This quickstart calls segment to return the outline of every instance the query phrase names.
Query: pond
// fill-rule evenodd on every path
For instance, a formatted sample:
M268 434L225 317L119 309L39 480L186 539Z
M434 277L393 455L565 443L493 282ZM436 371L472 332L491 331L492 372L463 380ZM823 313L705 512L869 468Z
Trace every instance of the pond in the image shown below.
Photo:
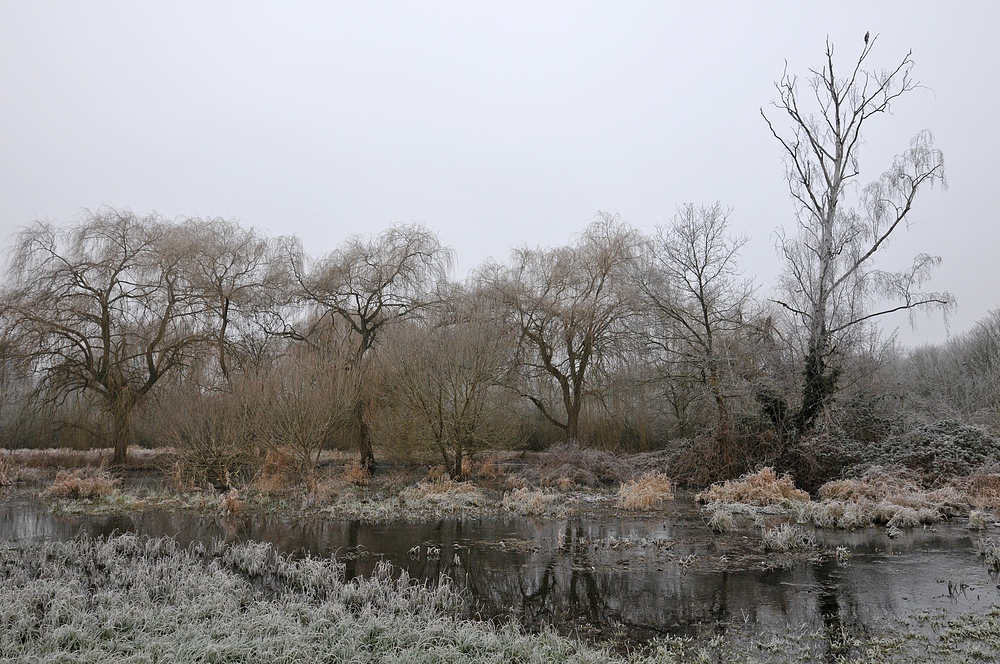
M264 514L239 519L205 518L190 513L149 511L125 515L53 515L41 501L0 502L0 539L69 539L79 535L104 536L123 532L176 537L182 544L215 539L269 541L279 550L295 555L333 556L344 563L347 577L370 574L378 560L386 560L415 578L433 584L446 574L468 598L470 614L485 617L511 616L530 629L546 624L585 638L643 640L666 634L677 635L749 624L763 630L818 629L834 634L842 629L857 630L881 621L921 613L983 611L1000 603L1000 590L975 549L979 535L966 530L962 520L915 529L893 540L876 529L852 532L816 530L818 553L795 557L762 553L753 527L719 536L706 529L697 506L689 499L676 501L667 518L556 521L525 518L454 518L425 523L394 522L381 524L335 521L320 517L289 520ZM840 546L843 560L832 554Z

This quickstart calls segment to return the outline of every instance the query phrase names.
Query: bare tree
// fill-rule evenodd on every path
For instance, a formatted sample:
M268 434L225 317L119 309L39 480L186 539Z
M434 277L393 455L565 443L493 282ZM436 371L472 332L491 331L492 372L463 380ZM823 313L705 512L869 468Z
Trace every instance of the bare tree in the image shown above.
M281 284L279 262L275 258L275 243L262 236L253 228L243 228L237 221L218 218L191 218L183 223L189 248L185 253L186 268L191 277L193 285L201 294L213 340L218 368L224 382L231 386L231 357L242 346L247 346L243 341L254 335L259 324L261 312L272 306L276 297L275 289Z
M111 419L114 450L113 463L120 464L126 460L131 415L136 406L167 373L186 362L194 346L206 338L197 321L198 304L181 269L182 255L174 227L153 214L141 218L127 210L105 208L84 214L80 221L62 228L38 221L18 233L8 274L10 284L3 296L5 312L17 338L17 345L54 397L80 391L97 398Z
M835 72L833 44L827 42L824 67L810 71L808 95L802 91L795 76L786 73L776 85L778 97L773 106L790 122L790 131L780 130L761 112L786 155L788 184L796 205L797 226L794 235L779 231L779 247L786 264L781 295L774 301L791 314L803 333L805 363L801 402L796 419L799 431L810 428L836 391L840 369L837 357L849 351L854 335L875 318L895 311L951 307L954 299L947 293L921 292L921 288L941 259L924 254L917 256L909 268L895 273L875 268L875 258L910 215L918 191L944 181L944 160L928 132L919 133L885 173L862 187L859 183L859 154L869 121L890 110L891 104L918 86L911 76L913 61L908 53L894 69L877 71L865 68L878 37L871 38L845 77Z
M375 462L365 417L365 361L388 325L412 316L424 304L437 281L445 278L452 262L452 252L443 246L433 232L418 225L397 225L374 237L352 236L334 252L306 269L304 254L299 246L291 246L291 264L303 301L313 307L318 314L310 317L307 325L300 325L294 333L304 340L326 316L338 317L348 325L354 348L351 365L358 388L353 420L362 464L368 467Z
M625 318L633 312L633 294L627 283L627 269L636 256L639 241L636 233L615 216L601 214L572 245L554 249L520 249L515 251L509 266L492 266L492 274L486 276L498 289L508 307L510 322L521 337L521 359L524 375L519 387L521 394L532 402L546 419L564 432L567 439L574 440L579 436L580 418L592 373L599 370L601 362L613 353L626 332Z
M355 393L353 377L347 364L348 358L342 349L330 348L321 350L299 347L266 370L254 376L246 376L238 392L256 415L252 419L255 439L266 449L270 449L289 462L310 492L316 488L316 469L322 451L341 428L349 425L355 405Z
M645 337L666 363L671 380L691 379L708 390L715 405L717 416L717 435L725 464L730 462L729 449L732 425L728 404L727 384L734 360L730 347L737 339L737 334L747 324L754 290L751 281L742 278L737 264L738 252L746 243L745 235L734 238L728 235L729 213L717 203L712 206L686 205L679 208L669 226L658 226L647 247L643 268L638 273L638 282L647 313L651 319L651 333Z
M497 332L495 308L481 293L462 292L456 287L442 297L443 302L429 317L427 321L394 331L384 357L388 366L387 395L392 407L401 411L405 426L394 427L391 435L412 438L415 445L440 453L452 477L459 478L463 473L463 459L480 450L506 445L516 438L518 428L510 401L512 396L505 386L513 367L517 338Z

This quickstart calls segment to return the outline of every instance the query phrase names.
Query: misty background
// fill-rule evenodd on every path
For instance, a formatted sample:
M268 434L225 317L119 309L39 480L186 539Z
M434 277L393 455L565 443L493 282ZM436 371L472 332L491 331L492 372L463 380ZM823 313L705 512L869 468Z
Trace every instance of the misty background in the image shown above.
M949 334L962 332L998 305L1000 231L994 193L998 180L1000 47L995 34L1000 8L996 3L839 3L834 7L796 3L294 3L81 3L0 1L0 236L5 247L12 232L34 219L70 222L84 209L110 205L174 216L223 216L278 234L299 235L308 251L325 254L352 233L374 234L399 221L424 223L457 251L457 277L491 257L504 260L513 246L563 245L604 210L646 231L669 220L680 203L719 203L732 209L732 231L750 236L740 262L767 294L781 269L774 247L776 227L795 223L780 148L762 119L785 67L804 78L821 60L828 36L844 68L857 59L866 30L877 38L871 64L890 68L912 49L915 78L924 85L868 126L860 181L875 180L918 131L929 128L945 157L948 186L920 194L910 230L896 235L877 266L902 270L919 251L943 256L929 288L952 293L959 301ZM950 330L939 319L919 318L914 332L903 315L882 322L908 345L944 341Z

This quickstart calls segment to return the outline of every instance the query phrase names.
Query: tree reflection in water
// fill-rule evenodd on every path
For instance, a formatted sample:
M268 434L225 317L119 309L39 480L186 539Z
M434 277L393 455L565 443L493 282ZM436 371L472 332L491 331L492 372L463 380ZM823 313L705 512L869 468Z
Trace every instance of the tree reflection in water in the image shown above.
M718 561L727 548L755 535L752 531L732 534L729 541L710 534L698 516L667 521L539 521L518 518L446 519L428 523L369 524L316 518L286 520L265 514L225 520L177 512L147 512L124 516L76 516L51 514L44 503L29 501L0 503L0 539L69 539L79 535L104 536L122 532L175 536L182 544L217 539L270 541L280 552L336 557L344 563L347 578L370 574L377 561L384 558L422 582L437 584L443 575L450 577L467 599L469 614L483 618L512 619L533 630L546 625L587 638L644 640L660 634L686 634L748 623L766 631L802 627L824 631L832 643L881 619L940 609L953 612L983 610L1000 602L1000 593L976 553L972 536L958 524L942 524L932 531L917 530L891 541L881 531L817 533L825 550L847 545L855 555L845 567L831 558L825 562L798 562L788 569L765 570L759 566L725 571L701 562ZM959 579L978 590L953 597L947 592L947 579Z

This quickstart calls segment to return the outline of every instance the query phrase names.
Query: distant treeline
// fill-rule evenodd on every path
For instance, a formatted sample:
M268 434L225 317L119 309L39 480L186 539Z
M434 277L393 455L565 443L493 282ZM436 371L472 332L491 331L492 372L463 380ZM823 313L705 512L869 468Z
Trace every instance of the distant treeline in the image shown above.
M731 234L730 213L720 205L681 205L672 220L648 235L603 212L564 247L515 249L507 262L485 262L464 281L451 279L452 253L432 231L417 225L396 225L375 236L352 236L327 255L308 255L296 238L268 237L235 221L218 218L171 220L110 207L86 212L69 225L35 222L16 235L2 292L2 428L7 445L113 445L116 462L124 462L130 442L175 445L191 468L215 480L279 457L311 478L321 449L334 446L357 449L359 463L369 467L379 455L436 455L457 475L465 457L485 448L541 448L562 439L612 449L651 450L696 440L697 462L727 476L764 462L792 467L805 462L802 441L819 433L860 442L879 440L917 419L955 417L997 426L1000 313L995 312L969 332L943 345L905 353L878 330L878 316L894 311L953 307L951 295L920 290L941 259L922 254L900 273L875 268L876 259L891 235L904 226L918 192L943 180L943 157L922 132L882 175L863 186L857 184L862 128L913 87L908 56L894 69L866 70L872 39L845 80L834 76L832 44L803 97L793 75L778 81L775 108L786 127L767 122L785 154L796 224L778 232L783 278L766 296L742 274L738 255L747 238Z

